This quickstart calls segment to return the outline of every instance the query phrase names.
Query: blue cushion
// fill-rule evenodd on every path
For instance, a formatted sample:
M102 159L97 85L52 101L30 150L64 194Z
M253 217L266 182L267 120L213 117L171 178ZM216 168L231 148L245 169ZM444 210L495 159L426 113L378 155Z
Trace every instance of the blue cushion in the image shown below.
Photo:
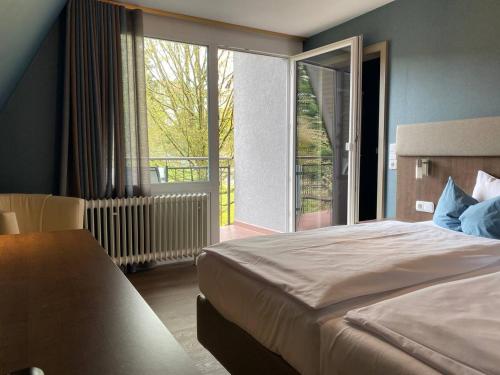
M495 197L472 206L465 210L463 214L460 217L462 231L467 234L491 238L500 239L500 197Z
M461 223L459 219L460 215L470 206L477 204L479 202L467 194L454 183L453 179L450 176L438 202L433 218L434 223L445 228L457 231L461 231Z

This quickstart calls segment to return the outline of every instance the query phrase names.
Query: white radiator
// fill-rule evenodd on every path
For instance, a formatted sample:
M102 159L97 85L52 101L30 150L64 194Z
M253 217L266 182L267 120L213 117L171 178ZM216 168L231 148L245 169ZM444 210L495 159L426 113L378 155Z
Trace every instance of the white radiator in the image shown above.
M86 202L84 225L107 251L110 257L119 265L123 265L150 261L179 260L196 257L208 242L208 194L183 194L181 195L170 195L114 199L90 200Z

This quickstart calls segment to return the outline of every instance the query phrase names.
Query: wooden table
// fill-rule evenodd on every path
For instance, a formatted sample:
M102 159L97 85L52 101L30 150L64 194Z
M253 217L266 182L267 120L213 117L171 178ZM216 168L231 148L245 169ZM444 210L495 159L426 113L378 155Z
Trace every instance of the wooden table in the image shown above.
M0 374L27 367L40 367L47 375L60 374L187 374L199 374L187 355L135 289L88 232L82 230L20 235L0 236Z

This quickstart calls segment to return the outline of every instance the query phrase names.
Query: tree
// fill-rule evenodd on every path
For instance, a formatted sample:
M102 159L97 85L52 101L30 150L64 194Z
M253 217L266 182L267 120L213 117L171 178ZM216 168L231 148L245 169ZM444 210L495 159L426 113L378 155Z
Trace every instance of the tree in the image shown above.
M146 97L147 101L148 125L150 157L164 158L150 164L162 168L167 167L168 181L188 181L207 180L208 174L208 93L207 47L155 39L145 38ZM220 176L220 220L222 225L226 225L228 215L234 211L234 181L231 177L229 192L226 184L233 166L234 147L233 96L233 52L221 49L218 54L218 97L219 131L219 155L230 160L222 160L219 168ZM186 158L165 163L165 157ZM186 159L195 157L199 159Z
M207 47L155 39L145 38L145 49L146 85L150 152L150 157L200 157L204 160L189 160L178 164L206 168L208 164L208 90ZM233 100L232 85L233 81L232 52L225 50L220 50L219 56L219 151L221 155L232 157L234 153L233 140Z

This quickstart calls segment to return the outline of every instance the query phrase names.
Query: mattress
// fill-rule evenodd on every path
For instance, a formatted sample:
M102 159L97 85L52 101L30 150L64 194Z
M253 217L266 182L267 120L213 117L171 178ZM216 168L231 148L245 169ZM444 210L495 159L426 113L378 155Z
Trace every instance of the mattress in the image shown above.
M321 359L321 374L328 375L342 374L347 375L358 375L362 374L379 375L439 375L439 372L381 339L365 331L347 324L342 317L333 319L324 324L321 331L322 352Z
M247 332L268 349L280 355L291 365L301 373L307 375L317 375L321 373L330 366L328 360L323 367L323 356L328 357L332 352L322 350L322 346L330 346L323 338L335 339L335 334L331 335L329 330L324 336L322 326L343 316L347 311L441 282L449 278L466 277L470 274L475 274L479 271L465 273L460 276L438 278L412 286L357 297L335 303L325 307L315 309L258 275L242 271L240 267L214 252L205 252L198 258L198 269L200 290L221 315ZM485 272L495 266L489 266L479 272Z

